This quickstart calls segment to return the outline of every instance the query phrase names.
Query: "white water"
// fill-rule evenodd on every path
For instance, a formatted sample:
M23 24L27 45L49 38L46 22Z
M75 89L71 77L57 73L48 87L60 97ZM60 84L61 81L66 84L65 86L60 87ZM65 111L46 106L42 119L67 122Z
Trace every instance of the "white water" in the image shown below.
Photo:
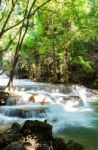
M47 119L47 121L53 125L53 129L54 133L63 135L63 134L70 138L70 136L83 144L87 147L87 150L97 150L96 148L98 145L95 139L93 140L89 139L89 137L91 137L91 139L93 134L97 140L98 134L96 136L96 134L98 130L98 114L95 110L97 105L95 106L91 104L96 102L98 98L98 93L94 94L91 90L82 86L76 85L71 85L67 86L58 84L57 85L53 84L41 83L33 82L30 80L21 80L15 79L14 82L15 87L14 88L14 95L8 98L6 105L7 106L1 106L0 109L0 124L9 124L18 121L21 125L25 120L29 119L33 120L37 119L42 121L46 119ZM0 86L6 86L8 81L8 77L1 77L0 80ZM94 143L93 148L90 149L89 145L92 141ZM84 134L85 128L87 133L87 130L89 134L85 133ZM81 128L84 131L81 134ZM32 95L33 99L29 100ZM73 134L75 130L76 134ZM63 131L63 133L59 132ZM79 136L79 138L75 137ZM86 137L88 135L90 136ZM77 132L78 129L78 134ZM85 139L86 141L83 140Z

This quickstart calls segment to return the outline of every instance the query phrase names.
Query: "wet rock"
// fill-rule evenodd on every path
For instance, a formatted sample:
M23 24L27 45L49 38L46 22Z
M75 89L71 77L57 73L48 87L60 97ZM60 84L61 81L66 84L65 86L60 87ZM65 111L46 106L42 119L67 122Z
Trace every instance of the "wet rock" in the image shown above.
M29 101L30 102L34 102L32 103L36 102L34 103L39 103L43 105L51 102L51 100L48 96L41 94L34 93L30 96Z
M38 144L39 143L35 143L37 142L33 139L32 139L27 142L20 141L16 142L18 141L12 143L7 146L4 150L37 150Z
M82 145L78 143L76 143L72 140L70 140L67 145L67 150L84 150L84 149L83 145Z
M56 150L67 150L67 147L64 140L60 138L54 138L53 141L53 149Z
M10 144L3 150L25 150L23 143L24 142L14 142Z
M34 95L32 95L31 97L30 95L29 102L35 102Z
M0 135L0 150L84 150L84 147L78 143L75 143L75 142L71 140L66 144L64 140L60 138L53 138L52 133L52 126L46 122L48 121L46 120L43 122L36 120L35 121L27 120L22 127L17 123L13 123L11 128L6 131Z
M8 97L9 95L9 93L2 91L0 91L0 106L5 105Z
M52 126L49 124L45 122L42 122L37 120L33 121L29 120L25 122L21 130L21 131L24 136L25 137L29 135L35 135L39 137L39 139L46 139L44 140L48 141L52 139Z
M49 146L47 145L42 145L44 144L40 145L37 149L38 150L49 150Z
M21 126L17 123L13 123L11 129L13 129L13 131L17 131L15 132L19 133L21 132Z
M0 137L0 147L1 149L0 150L2 150L8 145L16 141L20 141L22 138L22 134L20 132L20 128L18 124L14 123L11 128L6 131L3 133L2 134Z

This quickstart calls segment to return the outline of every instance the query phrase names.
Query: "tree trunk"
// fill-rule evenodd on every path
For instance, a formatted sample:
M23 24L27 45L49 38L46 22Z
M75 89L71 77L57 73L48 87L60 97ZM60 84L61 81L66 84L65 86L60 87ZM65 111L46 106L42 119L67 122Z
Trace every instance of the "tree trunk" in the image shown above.
M0 72L2 72L3 66L3 60L2 56L3 58L3 53L1 51L0 56Z
M7 85L8 92L9 91L12 89L13 85L13 79L14 73L18 59L18 55L15 55L13 64L11 72L9 81Z

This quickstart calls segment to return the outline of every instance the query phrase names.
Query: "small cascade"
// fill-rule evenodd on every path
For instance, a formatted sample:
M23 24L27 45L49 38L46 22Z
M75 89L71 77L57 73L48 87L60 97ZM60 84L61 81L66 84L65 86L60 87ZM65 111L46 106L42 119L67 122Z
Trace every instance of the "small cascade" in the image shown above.
M5 105L0 106L0 127L4 126L8 126L9 127L13 122L17 122L21 124L23 124L25 120L39 120L43 121L46 120L51 124L53 125L53 133L57 133L62 130L63 134L70 135L70 137L74 139L74 136L72 136L72 133L76 135L76 137L80 137L79 132L81 135L82 139L81 141L85 140L86 141L88 140L91 135L91 141L97 139L98 135L97 133L98 129L98 103L91 103L94 102L98 102L98 91L96 90L92 90L82 86L78 85L50 84L33 82L29 80L22 80L15 79L14 82L14 92L9 95L6 100L4 104ZM6 76L4 76L0 78L0 89L2 89L7 85L8 79ZM90 130L92 130L91 134L88 135L88 134ZM96 138L92 138L92 134L93 132L93 137L95 137ZM83 137L83 132L85 132L85 134ZM93 145L92 143L91 146Z
M46 119L55 126L56 125L57 127L60 123L60 128L61 126L60 121L62 124L66 124L66 118L69 123L69 118L73 119L70 115L70 118L68 113L77 112L79 113L84 112L90 112L92 111L87 104L92 99L97 97L95 96L94 98L94 94L92 94L91 90L79 85L69 85L65 86L64 84L53 84L41 83L33 82L29 80L22 80L14 79L14 93L11 93L8 97L6 101L6 106L0 106L0 116L1 120L0 123L3 122L11 122L11 123L17 120L22 123L24 120L31 119L37 119L42 120ZM8 78L4 78L0 79L0 84L0 85L5 86L7 83ZM5 83L1 82L2 79ZM79 118L79 122L81 122L80 120ZM75 123L78 121L74 120L77 121L73 123ZM70 122L72 122L71 119Z
M24 119L28 118L26 119L31 118L45 118L46 117L45 108L40 107L36 107L36 109L33 105L32 108L30 105L24 106L26 105L18 105L14 106L13 107L11 106L1 106L0 109L0 114L4 115L5 116L11 117L24 118L22 119L26 118Z
M72 87L74 96L76 96L80 98L83 102L84 105L87 105L87 95L86 97L87 92L86 88L82 86L74 85Z
M7 99L6 105L12 105L10 106L22 104L23 100L22 96L16 95L12 96L9 96Z

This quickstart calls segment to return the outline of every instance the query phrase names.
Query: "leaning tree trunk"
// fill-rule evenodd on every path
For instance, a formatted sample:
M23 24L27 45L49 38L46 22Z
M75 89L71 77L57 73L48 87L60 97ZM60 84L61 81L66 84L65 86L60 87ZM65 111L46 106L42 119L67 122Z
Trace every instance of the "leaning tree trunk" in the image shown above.
M21 30L19 36L18 42L16 48L15 54L13 62L12 69L10 74L10 78L8 83L7 86L6 90L10 91L12 89L13 85L13 81L14 73L18 59L19 55L19 51L21 47L22 43L23 42L21 38L22 32L22 27L20 28Z
M26 8L24 18L22 25L20 29L20 32L18 42L16 48L14 59L14 60L11 72L9 81L7 85L7 90L10 91L13 87L13 82L14 72L16 68L17 63L19 55L19 52L22 46L23 41L27 32L28 27L29 23L29 16L27 19L26 25L23 35L22 33L24 25L25 16L27 15L28 6L28 2ZM30 10L29 14L31 12Z
M27 4L23 20L21 21L23 21L22 25L20 29L20 33L18 42L16 48L14 60L11 72L9 81L7 85L7 90L11 90L11 89L13 86L13 79L14 73L18 59L19 55L19 50L20 52L23 42L23 41L27 32L29 24L29 20L31 16L35 16L34 15L38 10L52 0L48 0L39 6L37 7L36 8L33 12L32 14L33 5L34 6L36 2L36 0L34 0L32 3L31 7L30 8L27 6L29 6L29 2L28 0ZM0 32L0 37L4 32L4 30L6 23L5 23L1 33ZM25 25L24 33L22 33L24 27ZM9 16L7 17L9 17L12 12L10 12ZM26 27L25 24L25 19L26 21ZM6 22L7 22L9 18L8 18ZM13 11L13 7L12 10L10 11ZM18 0L14 1L17 2L17 1ZM29 8L29 10L27 9Z
M2 56L3 58L3 53L1 51L0 56L0 74L2 72L3 68L3 60Z
M13 85L13 79L14 73L17 63L18 59L18 55L17 54L14 58L14 60L11 72L9 81L7 85L7 90L10 91L12 89Z

